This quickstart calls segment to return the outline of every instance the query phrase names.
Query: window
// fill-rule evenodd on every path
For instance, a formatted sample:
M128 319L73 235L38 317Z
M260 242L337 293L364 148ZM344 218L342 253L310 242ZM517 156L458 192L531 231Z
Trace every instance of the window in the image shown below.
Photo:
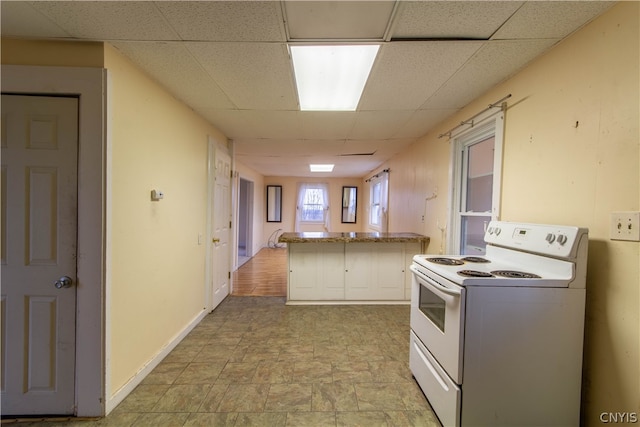
M370 225L379 227L381 223L382 215L382 208L381 204L382 194L382 182L377 182L372 186L371 193Z
M324 207L325 203L323 190L319 188L308 187L304 189L302 208L301 221L306 222L323 222L324 218Z
M486 124L470 130L454 140L454 195L452 211L452 232L450 238L451 252L460 254L481 255L485 253L486 244L484 240L484 234L489 221L498 218L498 211L500 192L500 187L503 115L499 114L497 118L491 120Z
M298 194L298 199L296 209L296 231L300 231L301 225L308 224L322 224L325 230L329 232L329 188L327 183L303 183L299 185Z
M388 210L387 206L388 194L388 174L385 172L371 178L369 216L369 227L377 231L383 232L387 232L387 216Z

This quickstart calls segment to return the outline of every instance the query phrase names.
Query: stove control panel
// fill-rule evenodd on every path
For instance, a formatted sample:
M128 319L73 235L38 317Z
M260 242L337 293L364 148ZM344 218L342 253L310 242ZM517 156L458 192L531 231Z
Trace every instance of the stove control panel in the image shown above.
M578 244L583 235L587 234L588 230L584 228L557 225L535 224L491 221L485 234L485 241L489 244L531 252L563 258L575 257Z

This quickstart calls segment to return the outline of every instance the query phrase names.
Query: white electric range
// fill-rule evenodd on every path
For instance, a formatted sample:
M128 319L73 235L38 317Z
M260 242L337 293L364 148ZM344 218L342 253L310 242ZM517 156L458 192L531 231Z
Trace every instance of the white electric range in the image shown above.
M444 426L579 426L581 387L588 229L576 227L491 221L485 234L486 254L480 257L416 255L410 268L412 272L410 367L415 378Z

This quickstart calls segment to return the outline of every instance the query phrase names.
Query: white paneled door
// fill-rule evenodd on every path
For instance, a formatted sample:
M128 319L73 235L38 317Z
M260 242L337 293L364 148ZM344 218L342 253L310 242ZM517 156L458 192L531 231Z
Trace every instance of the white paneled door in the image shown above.
M2 251L1 344L1 383L2 415L73 414L75 410L75 387L74 383L75 359L77 196L78 98L2 95L2 162L1 247Z
M230 252L231 204L231 159L229 155L216 147L213 160L215 179L213 195L212 220L212 231L211 248L213 272L211 278L212 308L216 307L230 292Z

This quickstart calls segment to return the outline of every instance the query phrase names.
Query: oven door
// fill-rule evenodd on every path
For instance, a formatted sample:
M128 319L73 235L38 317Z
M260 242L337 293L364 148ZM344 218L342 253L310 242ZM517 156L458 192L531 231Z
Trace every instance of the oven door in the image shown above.
M465 304L465 288L447 280L413 263L410 267L412 274L412 284L410 326L413 331L457 385L462 383L462 371Z

